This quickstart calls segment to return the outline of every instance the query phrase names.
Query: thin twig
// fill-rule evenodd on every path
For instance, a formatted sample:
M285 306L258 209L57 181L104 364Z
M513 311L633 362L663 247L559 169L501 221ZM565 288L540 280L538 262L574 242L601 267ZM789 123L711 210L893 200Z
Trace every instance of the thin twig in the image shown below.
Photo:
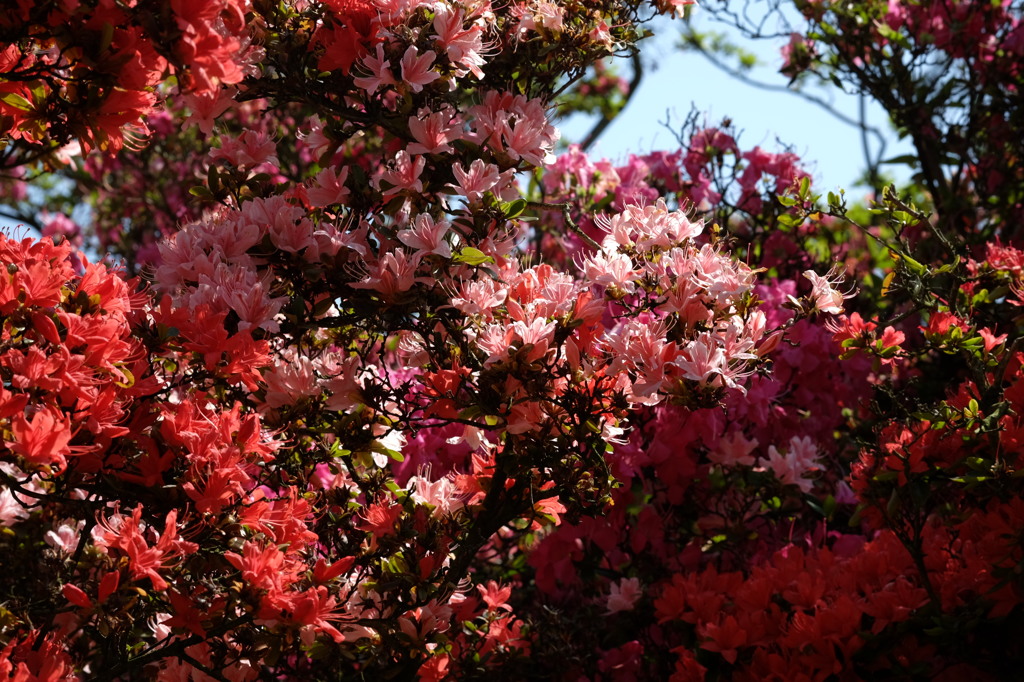
M788 87L763 82L750 77L724 63L699 44L692 42L691 46L714 66L736 80L750 86L767 91L788 93L798 97L821 108L840 121L860 130L865 137L870 134L876 138L879 144L879 159L882 155L886 146L885 138L877 127L868 125L866 121L854 119L839 111L831 104L823 99L799 90L795 90Z
M858 98L858 107L859 123L864 160L867 167L867 180L876 197L880 192L878 168L885 145L884 140L881 144L877 158L872 158L868 136L868 131L866 111L866 97L862 92Z
M532 208L536 208L562 211L563 216L568 227L587 244L596 250L600 251L602 249L601 245L583 231L573 219L571 215L570 203L552 203L529 201L528 206Z

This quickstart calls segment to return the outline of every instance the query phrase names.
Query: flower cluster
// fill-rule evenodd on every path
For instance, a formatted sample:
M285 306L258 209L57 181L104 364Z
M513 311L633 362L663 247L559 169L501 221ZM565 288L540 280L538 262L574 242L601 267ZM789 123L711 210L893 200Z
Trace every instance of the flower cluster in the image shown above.
M917 186L878 189L869 207L848 206L844 194L820 196L795 153L743 147L732 127L687 122L678 149L609 162L560 144L552 116L559 101L608 119L623 102L598 103L593 95L625 88L600 61L637 44L652 13L680 14L690 2L516 1L162 3L20 3L0 20L0 155L9 210L40 229L42 239L0 237L0 672L16 679L416 679L551 678L578 680L807 680L1008 678L1019 670L1023 606L1021 453L1024 449L1024 255L1019 246L1019 14L1017 3L796 3L813 30L791 34L782 69L793 78L847 77L868 95L911 86L895 116L917 146ZM88 256L96 245L124 258L125 270Z
M160 100L155 90L170 68L196 97L215 97L220 85L240 82L256 55L245 21L246 3L225 1L207 3L165 2L158 8L122 7L114 3L84 4L52 2L18 4L0 20L5 35L16 39L3 43L0 53L1 89L0 114L11 139L25 144L25 156L50 155L69 145L77 145L84 151L95 148L116 151L125 146L139 148L153 131L145 120Z

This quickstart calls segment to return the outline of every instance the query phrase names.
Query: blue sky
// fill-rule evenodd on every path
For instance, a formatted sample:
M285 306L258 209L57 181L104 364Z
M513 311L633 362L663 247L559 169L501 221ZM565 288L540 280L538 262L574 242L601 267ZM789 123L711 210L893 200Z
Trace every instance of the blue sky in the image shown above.
M591 154L623 162L628 154L673 149L678 146L671 131L661 124L669 112L678 127L693 107L704 116L703 120L714 126L729 116L741 134L739 144L744 150L758 145L773 152L788 144L804 160L819 193L845 187L850 198L863 196L865 190L852 187L865 166L860 130L840 121L819 107L786 92L768 92L732 79L697 53L683 53L673 47L678 41L680 21L655 24L656 37L643 44L645 72L640 89L591 150ZM757 55L761 63L748 75L757 80L783 87L789 79L778 72L780 43L769 44L765 41L753 44L734 37L735 42ZM883 109L868 105L868 122L887 132L886 159L909 151L909 144L896 140ZM832 88L813 91L851 118L857 119L859 99ZM572 120L563 126L563 139L574 142L585 136L590 124ZM899 180L907 180L906 170L890 166L882 169L894 173ZM702 21L697 7L694 18L699 28L712 28L706 20ZM624 76L631 75L629 64L623 61L620 67Z

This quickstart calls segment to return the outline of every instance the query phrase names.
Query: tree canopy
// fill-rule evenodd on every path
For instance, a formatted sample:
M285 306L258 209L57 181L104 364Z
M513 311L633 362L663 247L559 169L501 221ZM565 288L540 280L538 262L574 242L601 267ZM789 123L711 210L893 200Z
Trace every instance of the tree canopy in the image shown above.
M19 0L0 19L0 215L25 225L0 237L0 677L21 680L491 679L642 680L1000 680L1018 674L1024 623L1022 456L1024 449L1024 278L1021 73L1024 39L1021 3L956 0L836 2L663 1L173 0ZM819 191L795 152L748 146L731 126L684 122L674 148L607 161L586 151L628 101L642 74L640 51L654 15L677 18L686 48L724 59L735 53L689 27L697 10L751 39L781 40L780 69L794 86L837 87L880 103L914 151L901 159L865 158L866 202ZM590 113L596 126L580 145L559 141L558 115ZM885 182L886 164L906 164L913 178L902 187Z

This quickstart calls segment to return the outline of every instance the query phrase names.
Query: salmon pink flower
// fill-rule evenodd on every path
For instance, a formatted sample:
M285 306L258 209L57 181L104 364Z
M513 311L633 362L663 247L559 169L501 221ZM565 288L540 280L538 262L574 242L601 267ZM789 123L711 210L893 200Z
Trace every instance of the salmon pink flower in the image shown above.
M492 316L492 311L498 306L505 302L508 292L502 285L490 279L483 279L463 282L460 288L459 295L452 298L450 303L465 315L482 315L490 320Z
M115 515L116 519L112 518L102 519L96 530L101 531L93 536L98 545L121 550L128 557L132 580L148 578L151 582L154 590L163 591L167 589L168 583L160 572L170 565L169 561L194 551L198 548L194 543L178 539L177 510L170 511L165 518L164 530L159 536L155 544L150 544L146 539L142 521L143 508L140 502L130 516Z
M312 206L318 208L322 208L337 204L343 204L347 199L350 193L346 185L348 174L348 167L342 167L339 173L333 168L326 168L322 170L315 176L312 186L308 188L307 195Z
M634 270L632 260L624 254L616 253L607 256L602 252L597 252L582 262L581 268L588 280L598 285L611 289L614 295L624 293L632 293L635 289L634 280L638 279L638 275Z
M455 140L461 139L462 120L450 107L441 111L432 112L428 109L421 109L416 116L409 117L409 129L416 141L406 149L410 154L430 154L451 153L455 150L448 144Z
M421 55L418 55L418 49L414 46L409 46L401 60L402 82L410 86L411 90L416 93L421 92L424 86L440 78L440 74L430 69L437 54L430 49Z
M361 61L363 68L370 75L357 77L352 80L356 85L371 94L383 87L397 84L388 60L385 56L383 44L378 43L376 47L376 56L365 56Z
M66 455L70 454L71 450L68 444L72 437L72 428L70 418L53 407L48 406L38 410L28 419L22 414L15 415L11 424L14 440L5 443L14 453L22 456L29 465L54 469L57 474L63 472L66 466Z
M490 611L504 610L508 612L512 612L512 607L507 603L512 593L512 587L509 585L502 587L494 580L489 580L486 585L477 585L477 589Z
M747 631L741 628L735 616L728 615L718 623L710 622L703 624L698 631L705 639L699 648L720 653L725 660L731 664L736 662L738 655L738 649L748 643L749 637Z
M485 64L484 54L486 50L482 40L483 28L477 19L468 28L464 28L465 18L465 9L438 4L435 10L433 25L437 42L446 52L450 62L461 67L456 76L461 77L471 72L476 78L483 78L484 74L480 67Z
M441 219L435 220L428 214L424 213L417 216L414 221L414 226L400 231L397 236L402 243L416 250L417 255L436 255L446 258L451 258L452 254L450 247L445 238L451 225L445 220Z
M809 437L793 436L790 441L788 450L785 454L781 454L774 445L769 446L767 457L761 460L765 467L775 475L782 483L796 485L803 493L809 493L813 487L813 481L804 477L806 473L818 469L816 462L819 455L817 448Z
M983 339L985 352L990 352L995 348L1004 343L1009 336L1005 333L997 336L989 329L987 327L978 329L978 335ZM903 342L901 338L899 342Z
M461 163L455 163L452 168L457 184L449 185L470 202L479 201L486 192L490 191L500 183L502 175L496 165L487 163L480 159L475 159L470 165L469 169L464 168Z
M224 138L221 143L221 147L211 152L211 159L223 159L240 168L253 168L262 164L269 164L275 166L279 164L276 154L276 143L266 133L252 130L246 130L237 138Z
M411 156L407 151L403 150L398 152L392 164L379 172L375 178L374 186L383 192L384 198L406 191L418 194L423 192L424 187L420 178L425 166L425 158L420 155ZM385 187L383 183L387 183L391 187Z
M185 122L186 128L196 126L205 135L212 134L215 120L235 105L234 97L237 92L236 88L230 87L213 91L197 93L189 93L184 96L184 101L190 112Z

